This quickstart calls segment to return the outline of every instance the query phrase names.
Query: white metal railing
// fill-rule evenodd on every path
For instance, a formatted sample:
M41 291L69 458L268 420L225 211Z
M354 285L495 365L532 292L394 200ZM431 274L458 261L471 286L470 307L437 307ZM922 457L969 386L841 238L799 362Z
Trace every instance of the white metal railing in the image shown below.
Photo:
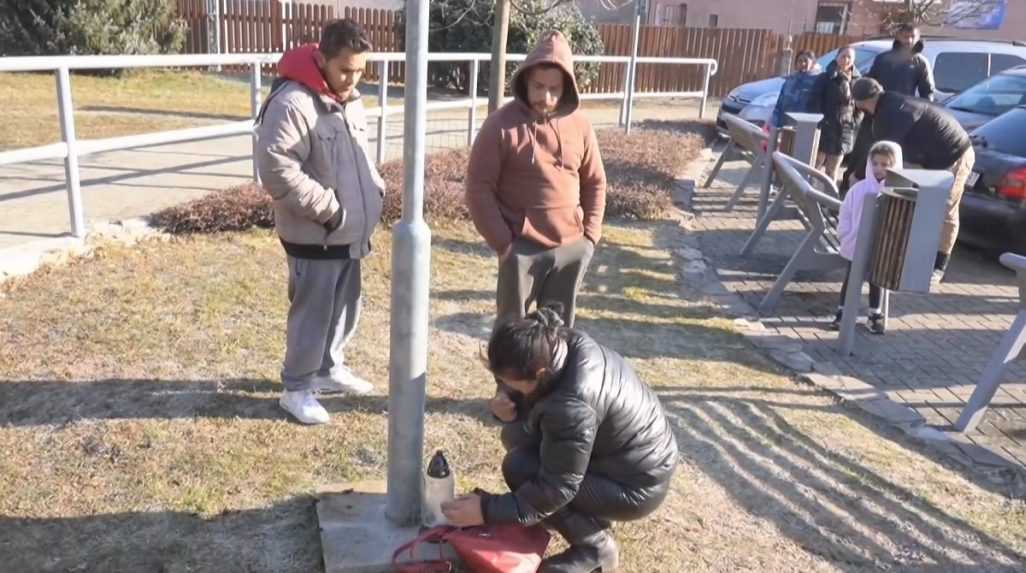
M261 105L261 68L278 62L282 54L229 54L219 55L192 54L188 55L122 56L57 56L0 58L0 72L55 71L61 142L47 145L0 152L0 166L52 159L64 160L72 236L83 237L86 231L80 188L78 158L95 153L248 134L252 134L255 142L253 119L216 125L102 139L80 140L76 137L70 81L70 70L226 66L245 66L250 68L250 108L254 120ZM715 59L612 56L582 56L574 56L575 63L614 63L627 65L623 90L615 92L581 94L583 100L621 100L621 123L630 131L633 97L684 98L700 99L699 117L704 117L711 77L717 73L718 63ZM702 90L687 92L635 92L633 77L638 64L688 65L702 67L704 78ZM481 61L491 61L491 55L483 53L430 53L429 62L468 62L470 66L468 97L459 100L427 102L426 111L467 109L467 145L471 145L476 134L478 107L486 101L476 94ZM385 159L389 115L403 112L404 106L390 106L386 103L390 64L405 62L405 53L371 53L367 61L380 66L378 108L368 108L368 117L377 118L376 160L380 163ZM522 54L509 54L508 61L522 61L527 57ZM256 179L257 171L254 156L253 172Z

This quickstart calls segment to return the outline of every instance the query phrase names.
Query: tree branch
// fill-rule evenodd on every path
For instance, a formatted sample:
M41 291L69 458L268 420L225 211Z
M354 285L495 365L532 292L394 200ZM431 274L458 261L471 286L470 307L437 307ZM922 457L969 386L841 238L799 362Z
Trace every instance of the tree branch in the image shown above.
M522 14L529 17L535 17L543 15L564 4L570 3L574 0L555 0L552 4L547 7L536 9L528 9L515 0L509 0L512 7Z

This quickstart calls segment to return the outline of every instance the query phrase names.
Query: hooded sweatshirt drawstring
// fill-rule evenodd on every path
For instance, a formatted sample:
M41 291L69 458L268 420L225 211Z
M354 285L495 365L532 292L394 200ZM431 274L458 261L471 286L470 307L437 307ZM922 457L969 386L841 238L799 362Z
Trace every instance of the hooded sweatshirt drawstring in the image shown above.
M564 150L561 134L559 130L559 118L549 117L544 120L545 125L549 126L552 130L555 136L557 145L557 156L558 166L562 167L565 165ZM536 164L536 154L538 145L537 126L542 121L532 121L528 130L528 136L531 148L531 165Z
M532 121L528 130L528 137L530 142L531 150L531 163L532 165L536 164L537 138L537 127L538 121Z
M564 150L561 135L559 129L559 118L551 119L549 122L552 127L556 137L557 142L558 164L561 168L565 165L564 156Z

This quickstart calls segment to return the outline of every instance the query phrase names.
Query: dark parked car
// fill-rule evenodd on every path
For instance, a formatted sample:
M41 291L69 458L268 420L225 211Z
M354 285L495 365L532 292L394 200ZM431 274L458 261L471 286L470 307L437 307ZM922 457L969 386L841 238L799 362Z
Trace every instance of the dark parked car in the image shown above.
M960 215L961 227L959 238L961 242L991 250L1026 254L1026 106L1019 106L976 129L972 134L976 156L976 163L962 199Z
M971 131L1020 105L1026 105L1026 66L1020 66L997 74L965 91L945 102L945 106L952 111L962 126Z

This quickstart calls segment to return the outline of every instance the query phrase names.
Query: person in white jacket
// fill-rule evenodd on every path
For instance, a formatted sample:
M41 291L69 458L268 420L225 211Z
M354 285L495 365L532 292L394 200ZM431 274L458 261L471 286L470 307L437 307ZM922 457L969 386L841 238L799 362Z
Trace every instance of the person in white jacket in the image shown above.
M883 189L888 169L901 169L903 164L901 147L896 143L889 141L880 141L871 148L866 167L867 177L852 187L844 198L840 209L838 229L841 256L848 261L848 273L842 286L839 306L830 328L836 330L840 328L845 295L851 272L851 262L854 256L864 203L867 198L876 197ZM882 335L885 331L881 306L883 289L871 283L869 295L869 328L872 333Z

